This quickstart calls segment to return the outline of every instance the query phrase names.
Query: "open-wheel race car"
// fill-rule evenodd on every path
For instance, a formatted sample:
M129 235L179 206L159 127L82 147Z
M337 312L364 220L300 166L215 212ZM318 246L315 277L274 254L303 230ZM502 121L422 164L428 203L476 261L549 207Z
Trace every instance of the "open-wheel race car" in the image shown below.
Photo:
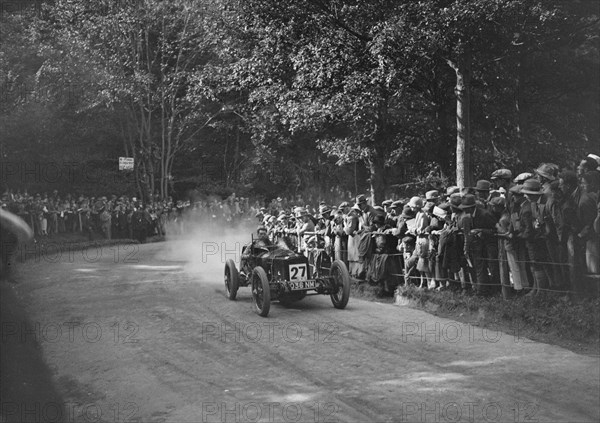
M239 272L232 259L227 260L224 273L227 295L230 300L235 300L239 287L250 286L255 310L260 316L266 317L269 313L271 301L278 301L285 305L298 301L309 295L329 295L334 306L339 309L345 308L348 302L350 293L350 275L344 262L338 260L334 261L326 272L317 272L311 271L307 257L291 250L280 243L272 244L267 240L252 238L252 242L242 248Z

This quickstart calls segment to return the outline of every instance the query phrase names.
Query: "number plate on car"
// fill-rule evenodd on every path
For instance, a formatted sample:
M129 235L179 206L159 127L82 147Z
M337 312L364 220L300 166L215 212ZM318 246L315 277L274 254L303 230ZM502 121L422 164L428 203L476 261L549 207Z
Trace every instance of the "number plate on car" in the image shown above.
M289 276L291 281L294 281L303 280L307 279L308 273L306 264L290 264L289 267Z
M291 290L301 290L314 289L318 286L315 280L304 280L302 281L292 281L290 282L290 286Z

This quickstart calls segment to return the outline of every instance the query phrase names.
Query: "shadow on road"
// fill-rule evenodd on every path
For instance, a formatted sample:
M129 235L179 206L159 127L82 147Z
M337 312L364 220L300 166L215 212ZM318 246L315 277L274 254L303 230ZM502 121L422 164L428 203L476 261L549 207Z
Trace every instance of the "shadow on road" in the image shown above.
M1 422L30 422L67 421L64 403L52 381L52 374L49 368L43 360L42 350L38 342L40 334L36 332L36 328L29 320L11 287L9 280L0 280L0 372Z

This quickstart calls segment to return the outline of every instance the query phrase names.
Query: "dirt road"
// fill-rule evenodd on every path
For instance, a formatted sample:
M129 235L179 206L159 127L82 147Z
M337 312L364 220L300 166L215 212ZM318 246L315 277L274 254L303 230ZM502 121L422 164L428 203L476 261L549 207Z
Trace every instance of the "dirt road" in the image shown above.
M497 332L436 317L418 310L351 299L346 310L334 310L328 297L312 296L289 308L273 303L269 318L261 318L252 312L249 288L242 288L235 303L226 299L222 280L223 246L202 247L202 252L179 241L138 246L125 246L50 255L22 264L15 275L16 283L4 288L3 301L11 300L11 311L2 315L2 414L5 421L158 422L454 422L461 421L524 422L579 422L600 420L599 357L581 356L561 348L532 342L520 336L518 328L510 333ZM21 303L24 313L14 309Z

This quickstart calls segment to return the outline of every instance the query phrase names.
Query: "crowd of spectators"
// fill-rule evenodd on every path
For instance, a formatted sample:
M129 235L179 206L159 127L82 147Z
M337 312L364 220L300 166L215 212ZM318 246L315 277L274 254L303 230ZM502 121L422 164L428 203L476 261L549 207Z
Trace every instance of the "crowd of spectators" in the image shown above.
M337 205L300 196L274 199L267 204L233 194L226 198L215 197L192 201L155 200L144 203L135 197L61 195L57 192L31 195L25 192L7 190L2 197L2 207L18 215L32 227L36 238L71 232L85 233L90 238L128 238L145 242L148 237L169 233L184 234L190 222L208 221L221 225L256 222L266 229L273 242L283 241L291 248L305 253L315 263L324 256L345 261L353 277L379 286L389 294L401 283L432 289L454 289L485 296L501 292L506 297L513 295L536 295L546 291L587 291L584 275L599 275L599 217L600 157L591 154L583 159L576 170L562 169L552 163L544 163L534 170L516 175L509 169L498 169L487 179L478 180L474 187L448 187L444 190L431 190L410 198L391 199L372 205L363 194ZM350 197L350 194L335 192L330 198Z
M502 292L503 296L537 295L552 291L585 293L594 287L588 285L589 275L599 275L599 239L598 194L600 183L599 156L590 155L582 160L577 170L561 169L552 163L544 163L534 170L516 175L509 169L498 169L491 174L488 180L479 180L474 187L447 187L446 191L432 190L411 198L384 201L378 205L370 205L363 194L351 201L332 206L322 200L316 213L303 205L285 207L280 200L262 209L255 216L261 226L266 228L272 242L284 242L291 248L304 252L314 264L320 262L314 251L323 251L331 258L345 261L353 277L378 285L390 295L399 283L412 284L431 289L456 289L476 295L487 296Z
M145 242L148 237L165 235L168 229L178 233L185 233L187 222L200 219L207 219L222 223L249 219L259 207L257 204L250 204L249 199L233 195L224 200L215 198L197 201L175 201L171 198L162 201L158 198L145 203L136 197L120 196L115 195L94 197L70 194L62 195L57 191L32 195L27 192L7 190L2 196L2 207L22 218L33 230L36 239L49 238L62 233L84 233L92 240L100 238L107 239L119 238L134 239Z

